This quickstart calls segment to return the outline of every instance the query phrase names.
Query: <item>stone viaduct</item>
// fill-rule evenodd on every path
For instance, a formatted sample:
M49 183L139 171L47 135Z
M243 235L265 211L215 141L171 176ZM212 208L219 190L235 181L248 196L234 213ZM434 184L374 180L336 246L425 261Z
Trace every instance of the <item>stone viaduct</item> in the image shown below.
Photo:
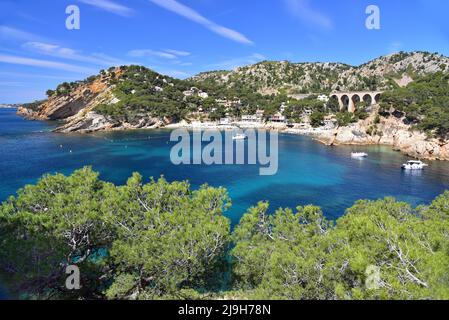
M356 104L362 101L366 102L369 107L378 103L379 103L382 92L378 91L372 92L366 91L361 92L338 92L332 93L328 96L332 99L336 98L338 101L340 110L346 110L352 113L356 112Z

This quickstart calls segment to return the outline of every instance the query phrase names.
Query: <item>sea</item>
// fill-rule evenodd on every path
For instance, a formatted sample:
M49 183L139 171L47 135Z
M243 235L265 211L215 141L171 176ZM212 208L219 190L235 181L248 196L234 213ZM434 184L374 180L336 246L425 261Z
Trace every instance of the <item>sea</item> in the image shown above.
M334 220L340 217L359 199L374 199L392 197L415 206L428 203L449 188L449 162L429 161L429 167L421 172L409 172L401 170L401 165L411 158L392 150L391 146L346 146L330 147L317 142L309 137L289 134L279 134L277 174L270 176L260 176L260 165L174 165L169 157L176 142L170 142L170 130L145 130L88 134L64 134L51 132L59 124L52 122L30 121L16 115L16 109L0 109L0 202L15 195L18 189L26 185L35 183L44 174L62 173L67 175L84 166L90 166L100 173L101 179L121 185L135 172L142 174L146 181L163 176L169 181L188 180L195 189L204 184L226 188L232 200L232 207L226 214L235 226L246 211L260 201L269 201L272 211L281 207L294 207L312 204L320 206L327 217ZM366 152L370 156L365 159L351 159L351 152Z

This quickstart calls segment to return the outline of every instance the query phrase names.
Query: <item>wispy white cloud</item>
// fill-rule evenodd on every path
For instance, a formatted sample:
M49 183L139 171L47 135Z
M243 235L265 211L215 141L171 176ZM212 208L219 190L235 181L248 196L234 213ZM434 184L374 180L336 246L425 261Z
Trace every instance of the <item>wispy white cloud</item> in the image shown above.
M179 62L177 63L181 66L191 66L194 64L190 62Z
M243 66L257 63L267 59L264 55L257 53L256 53L249 56L242 57L229 59L216 63L207 66L205 67L209 68L224 70L228 70Z
M132 57L137 58L147 57L149 56L162 58L169 59L175 59L178 57L177 56L171 53L161 51L157 51L149 49L137 49L128 52L128 55Z
M40 36L26 31L11 27L5 26L1 26L0 24L0 39L3 40L7 40L28 41L45 41L45 39L44 38Z
M35 59L9 55L0 54L0 63L5 63L10 64L31 66L36 67L54 69L60 70L77 73L88 74L95 74L98 70L82 67L70 64L52 61Z
M320 27L324 29L332 29L334 26L332 19L321 12L318 11L310 6L310 0L283 0L289 12L298 18L305 23L314 25Z
M3 81L0 81L0 86L5 87L23 87L24 85L24 83L22 82Z
M254 43L244 35L236 31L220 25L210 20L203 16L199 13L191 8L175 0L148 0L151 2L163 8L179 15L201 25L223 37L233 40L233 41L245 44L252 44Z
M190 55L190 52L174 50L169 49L160 51L149 49L138 49L127 52L129 53L127 54L132 57L138 58L147 57L154 57L168 59L176 59L181 57L185 57Z
M107 56L103 54L83 55L73 49L64 47L54 44L39 42L28 42L22 45L22 47L27 50L35 53L71 60L89 63L96 65L107 66L130 64L126 62Z
M43 54L48 54L62 56L71 56L75 55L75 51L71 49L62 47L58 45L51 44L40 42L27 42L22 45L22 48L35 52L37 52Z
M121 16L128 17L132 16L135 12L134 10L130 8L112 1L110 0L78 0L81 2L98 8L107 11Z
M190 52L184 51L175 50L169 49L164 50L165 52L173 54L179 57L183 57L190 56L191 54Z

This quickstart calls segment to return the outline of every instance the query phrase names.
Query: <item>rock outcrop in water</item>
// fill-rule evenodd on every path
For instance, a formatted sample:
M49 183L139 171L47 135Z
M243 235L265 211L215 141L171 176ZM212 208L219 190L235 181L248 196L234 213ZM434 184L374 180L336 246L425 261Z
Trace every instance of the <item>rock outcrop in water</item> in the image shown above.
M170 123L168 120L150 117L145 117L136 122L131 123L127 122L115 122L103 115L98 114L92 111L80 114L70 118L66 124L56 129L55 132L68 133L72 132L89 133L99 131L127 130L138 129L155 129L160 128Z
M64 124L57 128L54 132L68 133L72 132L89 133L99 131L121 130L151 128L158 128L170 123L170 120L166 118L153 117L147 114L141 114L138 118L131 121L117 121L110 117L95 112L95 108L101 105L113 105L120 101L113 94L116 81L120 79L124 71L124 68L113 68L106 72L103 72L98 76L77 84L74 88L63 94L54 93L49 99L33 107L18 107L18 114L30 119L37 120L59 120L64 121Z
M413 130L411 126L404 124L403 119L393 117L376 119L375 114L368 118L359 122L345 127L341 127L318 135L317 140L327 145L390 145L396 150L415 158L435 160L449 160L449 141L444 141L434 138L428 137L425 133L415 130Z

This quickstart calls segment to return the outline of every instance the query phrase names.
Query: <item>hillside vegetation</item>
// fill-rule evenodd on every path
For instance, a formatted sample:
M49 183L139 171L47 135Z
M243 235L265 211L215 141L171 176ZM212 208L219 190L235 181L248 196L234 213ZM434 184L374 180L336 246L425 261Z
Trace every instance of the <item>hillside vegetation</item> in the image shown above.
M415 81L403 88L398 88L383 93L381 100L381 113L388 116L392 114L399 117L405 117L406 122L414 125L419 129L441 138L443 140L448 139L449 129L449 74L441 72L435 73L437 74L420 77Z
M390 198L376 201L359 201L337 222L327 221L319 207L310 206L278 210L272 215L268 203L262 202L248 210L232 233L229 221L224 215L231 203L225 189L204 186L194 192L186 181L169 183L162 178L145 184L141 176L135 173L123 187L99 180L98 174L85 167L68 177L61 175L45 176L35 185L27 186L0 206L0 275L8 281L10 290L24 299L204 299L224 298L300 299L449 299L449 193L442 194L430 205L413 209L409 205ZM81 290L69 291L65 289L66 265L77 265L81 271Z
M31 118L57 120L70 119L68 124L62 128L64 132L84 130L88 132L100 130L139 128L150 128L183 120L216 120L226 117L238 117L253 114L262 108L266 120L279 111L281 105L288 107L283 113L290 122L300 121L305 112L312 112L311 122L313 126L321 126L326 115L334 114L340 126L345 126L367 117L363 100L357 104L358 114L339 113L338 103L332 99L326 106L317 100L317 95L337 91L383 91L381 115L405 116L405 123L415 125L417 129L426 131L431 135L446 138L448 131L447 77L449 70L449 58L433 53L420 52L406 53L402 52L379 58L357 67L336 63L299 63L266 61L228 71L207 72L186 80L180 80L159 74L142 66L124 66L103 71L98 75L79 82L61 84L55 90L48 90L49 100L42 102L37 102L25 105L21 113ZM76 120L69 118L76 115Z
M415 52L410 53L402 52L378 58L360 66L355 67L339 63L293 63L286 61L279 62L265 61L256 64L238 68L232 71L205 72L190 79L202 83L210 82L223 84L230 88L243 86L267 94L283 92L294 94L328 93L332 91L343 91L384 90L392 89L417 77L435 73L449 65L449 58L435 53L421 52Z
M187 109L187 102L183 100L184 97L182 92L189 88L186 82L161 75L147 68L138 66L131 66L129 67L122 67L123 72L120 77L114 78L111 84L114 86L113 94L119 102L99 105L94 110L100 114L110 116L116 120L125 120L132 121L148 114L155 117L169 117L174 119L175 121L181 119L186 115Z

